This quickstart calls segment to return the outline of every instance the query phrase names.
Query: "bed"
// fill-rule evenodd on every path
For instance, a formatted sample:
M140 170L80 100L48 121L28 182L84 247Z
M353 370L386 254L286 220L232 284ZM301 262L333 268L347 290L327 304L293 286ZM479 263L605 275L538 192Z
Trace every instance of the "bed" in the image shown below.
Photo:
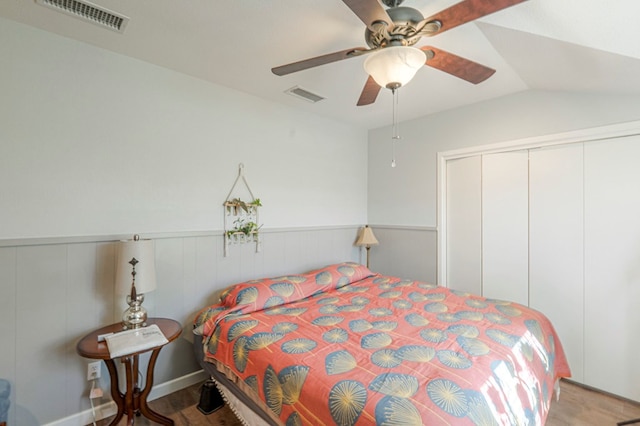
M363 265L348 262L329 266L308 273L249 281L232 286L223 292L219 302L200 311L194 322L195 348L199 361L220 387L232 407L247 424L298 425L543 425L559 378L570 376L570 371L560 342L549 320L540 312L512 302L489 299L422 282L375 274Z

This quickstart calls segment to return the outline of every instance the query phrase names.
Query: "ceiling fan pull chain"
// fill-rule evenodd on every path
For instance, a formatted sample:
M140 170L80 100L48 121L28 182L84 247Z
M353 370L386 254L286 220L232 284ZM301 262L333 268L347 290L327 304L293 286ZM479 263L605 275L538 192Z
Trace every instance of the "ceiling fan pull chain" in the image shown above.
M398 88L392 88L393 104L392 129L392 140L391 144L392 152L392 156L391 167L394 168L396 167L395 152L395 147L396 141L400 139L399 131L398 116Z

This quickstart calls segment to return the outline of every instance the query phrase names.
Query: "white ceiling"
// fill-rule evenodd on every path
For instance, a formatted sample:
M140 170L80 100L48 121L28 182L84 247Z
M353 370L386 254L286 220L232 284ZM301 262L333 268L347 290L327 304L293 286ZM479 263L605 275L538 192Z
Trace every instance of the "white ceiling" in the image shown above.
M392 93L384 88L373 106L355 107L367 76L362 67L363 58L354 58L280 77L271 74L271 67L353 47L364 46L364 25L341 0L236 0L225 2L217 0L96 0L92 2L131 18L122 35L38 5L34 0L0 0L0 16L261 97L367 128L381 127L392 123ZM404 120L529 89L574 91L640 95L640 26L635 21L640 13L640 0L529 0L520 4L430 38L423 37L418 46L431 45L496 69L496 73L482 84L474 85L429 67L422 68L413 80L399 91L399 116ZM419 9L426 17L434 14L459 0L406 0L403 5ZM325 97L323 101L314 104L283 93L295 85Z

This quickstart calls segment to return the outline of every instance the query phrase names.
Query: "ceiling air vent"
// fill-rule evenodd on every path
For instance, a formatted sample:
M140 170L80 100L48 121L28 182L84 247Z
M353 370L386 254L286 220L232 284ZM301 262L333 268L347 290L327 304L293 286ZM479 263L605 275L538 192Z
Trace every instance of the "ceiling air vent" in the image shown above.
M36 3L53 9L60 12L79 18L83 20L119 33L123 33L128 22L129 18L123 15L115 13L107 9L85 1L71 0L36 0Z
M295 86L285 91L285 93L289 94L296 97L300 98L313 103L318 102L326 98L301 88L297 86Z

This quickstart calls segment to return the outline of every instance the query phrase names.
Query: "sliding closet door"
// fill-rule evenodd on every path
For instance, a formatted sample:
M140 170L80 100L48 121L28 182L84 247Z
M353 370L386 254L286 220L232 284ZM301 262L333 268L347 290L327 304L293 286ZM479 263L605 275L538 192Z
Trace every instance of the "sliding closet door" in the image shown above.
M529 184L530 212L529 234L530 258L530 306L548 316L557 331L566 353L574 380L583 382L584 354L584 271L583 228L584 224L583 159L583 145L579 143L531 150L529 156L529 165L530 177Z
M482 155L482 227L483 295L492 298L508 300L528 305L528 151L516 151L503 153Z
M446 280L444 284L451 288L476 294L482 294L482 269L481 261L482 257L481 230L481 156L475 156L447 161L446 214Z
M640 399L640 135L602 141L585 143L585 331L585 376L587 384L636 400Z

